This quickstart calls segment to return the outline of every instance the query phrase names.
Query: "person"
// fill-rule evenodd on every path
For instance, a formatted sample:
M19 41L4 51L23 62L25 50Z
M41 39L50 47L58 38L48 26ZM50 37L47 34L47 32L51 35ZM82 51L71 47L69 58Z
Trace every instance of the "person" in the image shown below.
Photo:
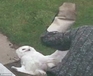
M64 33L56 32L58 31L52 32L47 32L41 36L41 42L45 45L49 47L51 47L62 51L66 50L70 50L69 51L65 57L60 64L53 68L48 72L50 72L56 75L57 76L93 76L93 67L92 69L93 65L93 26L82 26L77 28L71 29L69 30Z
M57 49L57 50L61 51L65 51L69 50L65 57L63 58L65 59L62 59L61 63L60 63L55 67L51 68L47 73L51 73L52 75L50 76L93 76L93 26L82 26L77 28L73 28L68 30L69 25L72 26L66 22L66 23L65 25L63 21L61 24L60 21L54 20L54 22L48 27L46 32L45 33L41 35L41 43L46 46ZM68 20L71 21L75 21L75 11L73 15L73 17L71 17L69 17L74 19L68 19L69 16L70 16L69 13L65 14L65 15L63 18L61 14L59 17L61 16L61 21L63 20L68 21ZM66 26L66 28L67 29L63 30L65 27L63 26ZM67 17L65 20L64 17ZM60 25L60 27L57 26ZM58 22L59 22L60 23L56 23ZM62 10L61 13L62 14ZM66 16L67 14L68 16ZM62 24L62 28L61 26ZM73 25L73 22L72 23ZM56 26L58 27L55 27Z

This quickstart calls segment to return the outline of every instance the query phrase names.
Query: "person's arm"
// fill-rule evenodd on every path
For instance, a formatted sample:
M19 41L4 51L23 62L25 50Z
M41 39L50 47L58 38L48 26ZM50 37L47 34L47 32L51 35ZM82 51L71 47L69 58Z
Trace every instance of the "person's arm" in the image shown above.
M66 33L62 33L55 31L53 32L47 32L41 36L41 40L42 44L43 44L50 47L60 50L64 51L69 49L70 47L71 42L70 35L70 31L64 32Z

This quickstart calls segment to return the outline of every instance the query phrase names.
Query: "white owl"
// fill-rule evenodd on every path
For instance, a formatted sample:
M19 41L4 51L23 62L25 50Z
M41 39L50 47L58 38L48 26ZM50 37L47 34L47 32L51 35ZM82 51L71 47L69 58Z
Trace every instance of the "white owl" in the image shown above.
M46 75L46 71L50 68L54 67L55 66L60 62L61 62L62 58L64 57L67 52L68 51L62 52L64 51L57 51L50 55L48 55L44 56L44 55L36 51L33 47L27 46L21 46L23 47L19 47L16 51L16 52L18 56L21 60L21 67L18 67L12 66L12 68L19 72L28 73L26 74L34 75L45 76Z

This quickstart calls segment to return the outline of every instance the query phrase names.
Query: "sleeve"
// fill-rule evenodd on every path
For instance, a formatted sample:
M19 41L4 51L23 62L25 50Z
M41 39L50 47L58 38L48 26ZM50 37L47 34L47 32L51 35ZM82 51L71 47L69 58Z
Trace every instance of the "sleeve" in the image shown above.
M44 33L41 37L41 41L43 45L54 48L58 50L60 50L64 51L69 49L70 48L71 40L70 35L70 31L64 32L66 33L62 33L55 31L53 32L48 32Z

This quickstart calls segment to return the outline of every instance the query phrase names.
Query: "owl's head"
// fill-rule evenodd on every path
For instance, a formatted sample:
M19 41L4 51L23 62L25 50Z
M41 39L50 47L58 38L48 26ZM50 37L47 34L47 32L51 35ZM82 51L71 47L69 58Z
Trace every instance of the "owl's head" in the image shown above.
M28 53L36 51L33 47L29 46L22 46L20 47L16 50L16 52L17 54L20 59L23 55L24 55Z

